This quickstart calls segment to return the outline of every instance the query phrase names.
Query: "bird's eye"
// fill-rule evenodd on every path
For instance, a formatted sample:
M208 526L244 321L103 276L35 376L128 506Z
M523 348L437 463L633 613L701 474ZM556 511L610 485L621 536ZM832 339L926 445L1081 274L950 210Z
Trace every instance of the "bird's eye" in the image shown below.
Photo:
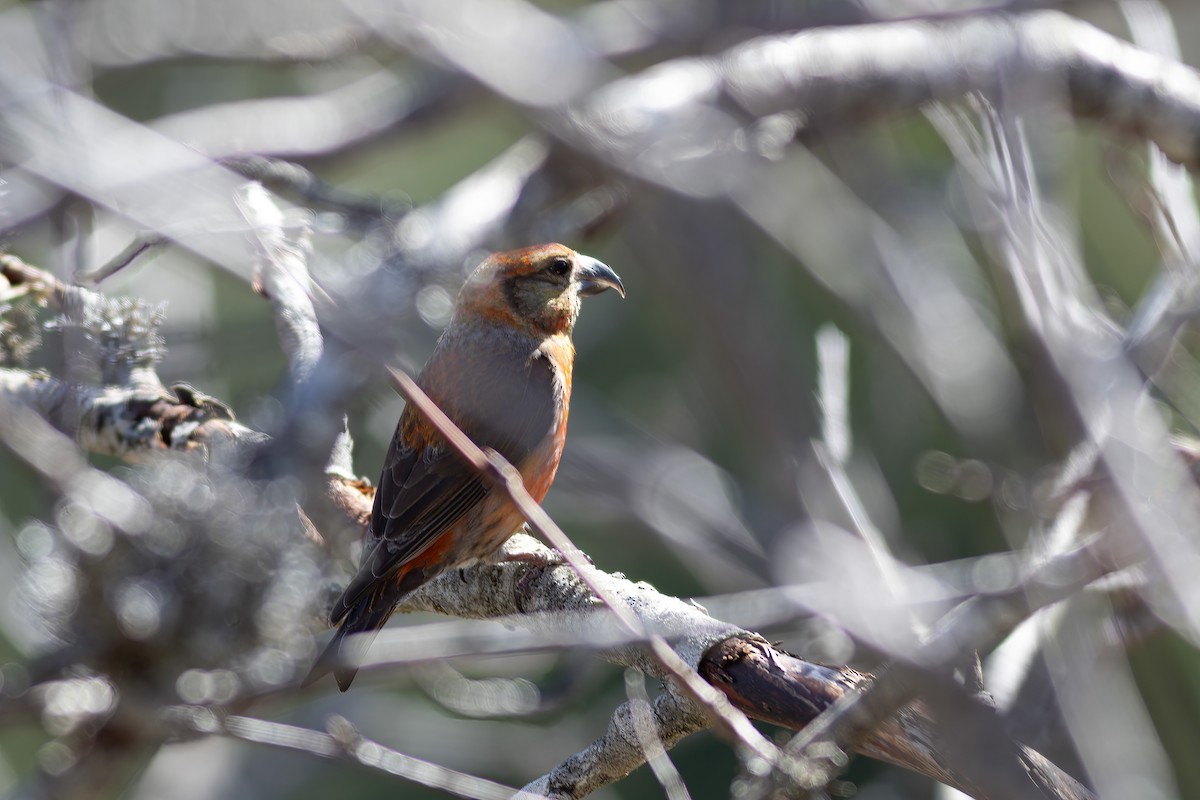
M565 258L561 257L557 257L549 264L548 269L551 274L560 277L565 277L571 272L571 263Z

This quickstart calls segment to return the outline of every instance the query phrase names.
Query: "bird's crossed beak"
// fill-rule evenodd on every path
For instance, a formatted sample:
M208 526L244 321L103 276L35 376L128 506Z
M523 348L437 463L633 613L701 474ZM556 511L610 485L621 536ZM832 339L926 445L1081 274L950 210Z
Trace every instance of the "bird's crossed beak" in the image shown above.
M577 260L579 266L578 275L580 286L579 295L588 296L600 293L610 288L615 290L621 297L625 298L625 292L623 284L620 278L610 267L596 259L588 256L580 255Z

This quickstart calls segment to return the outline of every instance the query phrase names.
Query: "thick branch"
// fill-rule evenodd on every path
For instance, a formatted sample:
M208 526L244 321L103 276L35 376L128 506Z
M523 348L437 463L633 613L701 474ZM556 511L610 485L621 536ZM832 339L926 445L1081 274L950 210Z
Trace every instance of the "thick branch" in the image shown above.
M1200 75L1194 69L1139 49L1082 21L1056 11L815 29L791 34L764 36L734 47L716 57L688 57L666 62L636 75L612 81L608 64L575 46L566 26L543 25L539 30L555 43L513 51L500 32L466 24L435 3L405 0L405 11L432 24L426 30L453 29L455 35L424 40L440 57L518 103L539 108L572 103L563 126L549 117L549 125L576 145L625 171L687 193L726 194L753 156L735 141L744 135L745 122L722 110L730 103L756 120L783 113L799 114L787 126L792 132L842 127L886 115L913 111L932 101L954 101L974 91L992 92L1002 83L1063 91L1075 115L1100 121L1117 132L1147 137L1171 159L1193 170L1200 169ZM532 93L522 78L529 75L553 76L553 91ZM390 33L383 4L365 2L383 32ZM503 53L507 70L492 70L488 53ZM542 14L523 3L510 4L533 19ZM402 44L410 44L414 27L406 24ZM681 146L686 142L706 145L701 151Z
M638 734L631 701L621 705L613 714L607 732L587 748L563 761L547 774L524 787L517 797L526 800L537 797L548 798L580 798L626 776L646 761L645 752ZM665 749L669 749L688 735L706 727L706 720L693 703L670 690L656 698L653 707L655 734Z
M847 668L836 668L812 664L761 642L739 637L724 641L706 653L700 667L703 675L726 693L732 702L752 717L795 730L803 728L853 690L870 684L872 677ZM946 758L947 731L932 716L926 704L915 700L885 720L855 748L859 753L922 773L978 798L991 796L961 766ZM1094 795L1029 747L1019 746L1020 765L1034 790L1044 797L1084 800Z
M724 91L755 117L801 108L810 127L845 124L888 113L911 110L931 100L954 100L971 91L992 91L1001 80L1021 77L1067 92L1076 115L1102 121L1117 131L1148 137L1171 159L1194 170L1200 168L1200 77L1194 69L1138 48L1068 15L1050 11L1014 16L979 17L943 23L907 22L814 31L759 39L729 51L721 62Z

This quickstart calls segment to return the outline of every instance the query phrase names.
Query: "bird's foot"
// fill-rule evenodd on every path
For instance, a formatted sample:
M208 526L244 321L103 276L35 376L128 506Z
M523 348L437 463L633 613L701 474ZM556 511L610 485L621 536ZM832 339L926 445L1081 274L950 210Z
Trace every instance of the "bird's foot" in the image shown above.
M537 551L524 551L502 552L498 560L502 563L522 563L545 569L552 567L567 565L569 561L557 550L539 550ZM579 555L584 559L589 566L594 566L594 561L584 551L578 551Z
M502 553L500 561L504 563L520 563L530 566L518 580L516 589L523 593L528 592L534 582L549 569L570 564L558 550L539 549L534 551L516 551ZM593 564L592 559L582 552L580 553L589 565Z
M561 555L554 551L538 550L540 551L530 551L512 552L503 554L501 561L505 563L514 563L525 564L529 566L517 581L517 591L522 594L528 593L534 581L538 579L547 569L564 563Z

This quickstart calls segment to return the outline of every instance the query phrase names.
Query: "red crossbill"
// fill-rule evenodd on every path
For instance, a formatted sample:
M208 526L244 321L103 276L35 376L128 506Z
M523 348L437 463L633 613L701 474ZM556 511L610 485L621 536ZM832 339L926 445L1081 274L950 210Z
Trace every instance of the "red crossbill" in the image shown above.
M416 382L477 445L496 450L518 469L529 493L540 503L554 479L564 447L571 390L574 349L571 337L583 297L612 288L624 297L623 282L607 265L556 243L491 255L470 275L458 295L452 317ZM524 523L514 505L459 457L420 413L409 404L400 417L378 482L361 569L334 606L330 621L341 626L304 681L306 685L332 670L342 691L347 690L370 643L404 597L445 570L488 557Z

